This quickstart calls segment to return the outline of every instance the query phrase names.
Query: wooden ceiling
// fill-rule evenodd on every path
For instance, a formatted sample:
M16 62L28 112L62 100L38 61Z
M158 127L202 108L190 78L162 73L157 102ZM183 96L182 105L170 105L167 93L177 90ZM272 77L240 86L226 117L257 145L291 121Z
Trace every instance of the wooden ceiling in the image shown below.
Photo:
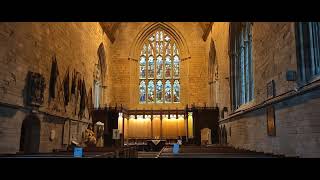
M122 22L100 22L100 24L102 28L112 43L115 41L115 34L121 23ZM202 29L203 33L202 37L205 42L211 30L211 28L213 24L213 22L199 22L199 27Z

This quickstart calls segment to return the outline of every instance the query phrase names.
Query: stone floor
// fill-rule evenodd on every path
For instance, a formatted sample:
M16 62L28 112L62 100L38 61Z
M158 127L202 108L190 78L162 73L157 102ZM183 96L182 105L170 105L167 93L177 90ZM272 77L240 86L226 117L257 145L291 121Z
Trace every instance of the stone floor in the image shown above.
M173 147L171 146L167 146L163 148L160 152L147 152L139 151L138 156L140 158L277 158L282 156L276 156L271 154L267 154L263 153L250 151L246 150L237 149L232 147L220 145L217 146L182 146L179 151L179 153L175 154L173 152Z

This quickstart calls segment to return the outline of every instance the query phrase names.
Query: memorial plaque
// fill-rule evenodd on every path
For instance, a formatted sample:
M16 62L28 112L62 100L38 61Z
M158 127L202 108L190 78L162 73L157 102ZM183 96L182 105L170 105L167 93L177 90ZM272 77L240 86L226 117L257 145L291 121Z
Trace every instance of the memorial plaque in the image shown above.
M267 107L267 132L268 136L276 136L275 118L275 113L274 106L271 106Z

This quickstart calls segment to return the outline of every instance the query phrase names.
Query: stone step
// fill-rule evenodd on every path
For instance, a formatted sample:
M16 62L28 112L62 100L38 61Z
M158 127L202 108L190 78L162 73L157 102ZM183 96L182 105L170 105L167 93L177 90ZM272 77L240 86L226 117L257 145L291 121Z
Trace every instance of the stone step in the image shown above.
M156 158L158 156L159 152L149 152L139 151L138 154L138 158Z

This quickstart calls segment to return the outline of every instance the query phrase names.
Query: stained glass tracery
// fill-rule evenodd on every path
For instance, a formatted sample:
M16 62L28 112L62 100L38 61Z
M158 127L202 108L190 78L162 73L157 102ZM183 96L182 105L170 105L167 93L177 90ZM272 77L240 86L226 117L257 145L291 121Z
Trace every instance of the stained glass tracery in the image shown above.
M146 61L145 56L141 56L140 61L140 79L142 79L146 78Z
M178 47L174 41L165 31L161 30L157 30L147 38L146 42L142 46L140 59L139 63L140 79L140 83L139 87L140 93L140 103L176 103L180 102L180 60Z
M146 85L144 80L140 82L140 87L139 85L140 89L140 101L141 103L145 103L146 101Z
M172 102L171 95L171 84L169 80L167 80L165 84L165 103L171 103Z
M154 59L152 55L150 57L149 55L148 66L148 77L149 79L153 79L154 77Z
M176 80L174 81L173 90L173 102L180 102L180 84L178 80Z
M163 85L161 80L158 80L156 90L156 102L159 103L163 102Z
M148 102L150 103L154 102L154 83L152 79L150 82L149 80L148 87Z

